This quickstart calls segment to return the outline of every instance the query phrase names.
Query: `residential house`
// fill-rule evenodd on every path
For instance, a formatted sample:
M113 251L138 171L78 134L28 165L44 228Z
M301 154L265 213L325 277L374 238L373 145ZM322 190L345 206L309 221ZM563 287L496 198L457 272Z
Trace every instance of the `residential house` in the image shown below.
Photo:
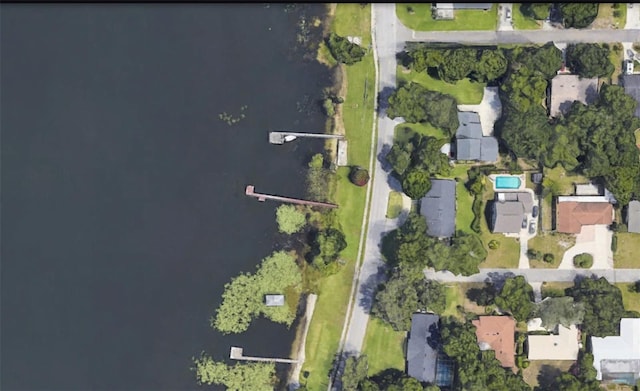
M408 375L422 382L426 382L437 385L441 387L447 387L451 385L453 380L453 362L440 351L441 342L439 332L439 316L434 314L416 313L412 315L411 327L407 347L407 371Z
M491 225L493 233L520 233L523 221L526 217L526 215L531 213L533 208L533 198L530 192L506 192L502 193L496 193L496 197L492 206Z
M577 360L580 347L580 342L579 331L575 325L572 325L568 328L562 325L557 325L552 334L548 335L527 335L528 357L529 360ZM541 323L540 317L531 321L538 321ZM531 326L527 329L531 332Z
M476 328L476 336L481 350L494 350L496 358L500 361L501 365L506 368L513 368L515 365L515 320L509 316L480 316L478 320L473 320L472 323Z
M270 307L277 306L283 306L285 303L285 299L284 295L265 295L265 305Z
M456 160L471 161L494 162L498 160L498 143L496 138L491 136L483 136L479 114L475 112L458 112L459 126L456 132Z
M640 201L634 200L628 204L627 211L627 224L628 232L640 233Z
M625 93L633 97L638 103L635 112L635 117L640 117L640 74L634 74L632 75L623 75L622 84L624 85Z
M614 212L612 204L608 202L596 202L604 197L558 197L556 209L556 231L564 233L568 233L579 234L583 226L590 225L609 225L613 222Z
M420 211L427 221L427 234L434 237L445 238L453 236L455 230L456 208L456 182L452 180L431 179L432 186L430 190L421 201Z
M595 102L598 97L598 78L581 78L577 75L561 74L554 77L551 82L549 113L550 117L557 117L561 114L566 115L574 101L579 101L585 104L590 104Z
M594 367L597 372L597 379L600 380L633 385L640 379L640 318L623 318L620 322L620 336L596 337L591 337L592 352L594 356Z

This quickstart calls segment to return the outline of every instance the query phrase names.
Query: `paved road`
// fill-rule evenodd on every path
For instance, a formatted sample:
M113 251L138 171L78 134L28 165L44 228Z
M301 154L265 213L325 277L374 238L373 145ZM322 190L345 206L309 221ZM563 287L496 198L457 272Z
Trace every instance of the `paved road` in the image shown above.
M577 276L586 277L593 275L600 277L605 277L610 283L621 282L634 282L640 280L640 269L573 270L549 269L480 269L480 273L468 277L462 276L456 276L449 272L436 272L432 269L425 269L425 278L443 282L485 282L502 278L506 275L523 275L529 283L536 282L573 282Z

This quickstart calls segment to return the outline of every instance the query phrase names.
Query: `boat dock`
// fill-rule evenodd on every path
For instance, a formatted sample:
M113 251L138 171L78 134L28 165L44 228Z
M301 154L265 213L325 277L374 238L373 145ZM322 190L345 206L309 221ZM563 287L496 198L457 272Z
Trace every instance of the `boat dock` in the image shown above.
M274 195L270 195L261 193L256 193L254 185L247 185L245 191L245 195L257 198L259 201L263 202L269 199L282 202L303 205L324 207L331 208L336 208L339 206L335 204L322 202L305 200L287 197L283 197Z
M285 144L285 136L306 137L314 138L335 139L344 139L343 135L326 134L312 133L307 133L285 132L269 132L269 142L272 144Z
M230 354L230 359L237 360L251 361L268 362L272 362L292 364L297 364L298 360L278 358L253 357L249 356L243 356L243 348L237 347L231 347Z

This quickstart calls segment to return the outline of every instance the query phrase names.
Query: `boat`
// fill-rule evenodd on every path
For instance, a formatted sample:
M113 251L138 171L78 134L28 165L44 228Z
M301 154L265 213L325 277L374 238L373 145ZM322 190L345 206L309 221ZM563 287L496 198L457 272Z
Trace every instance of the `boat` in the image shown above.
M284 136L284 141L287 142L295 140L297 137L298 136L291 135L288 135Z

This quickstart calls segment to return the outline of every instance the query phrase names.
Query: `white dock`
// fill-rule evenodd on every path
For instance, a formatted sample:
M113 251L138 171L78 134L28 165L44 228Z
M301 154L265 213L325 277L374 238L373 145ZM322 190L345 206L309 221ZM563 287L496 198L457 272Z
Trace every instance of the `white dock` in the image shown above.
M284 132L269 132L269 142L272 144L285 144L285 136L306 137L314 138L335 139L344 139L343 135L326 134L316 133L306 133Z
M237 360L251 361L266 362L275 362L280 363L297 364L298 360L278 358L253 357L249 356L243 356L243 348L237 347L231 347L230 354L230 359Z

